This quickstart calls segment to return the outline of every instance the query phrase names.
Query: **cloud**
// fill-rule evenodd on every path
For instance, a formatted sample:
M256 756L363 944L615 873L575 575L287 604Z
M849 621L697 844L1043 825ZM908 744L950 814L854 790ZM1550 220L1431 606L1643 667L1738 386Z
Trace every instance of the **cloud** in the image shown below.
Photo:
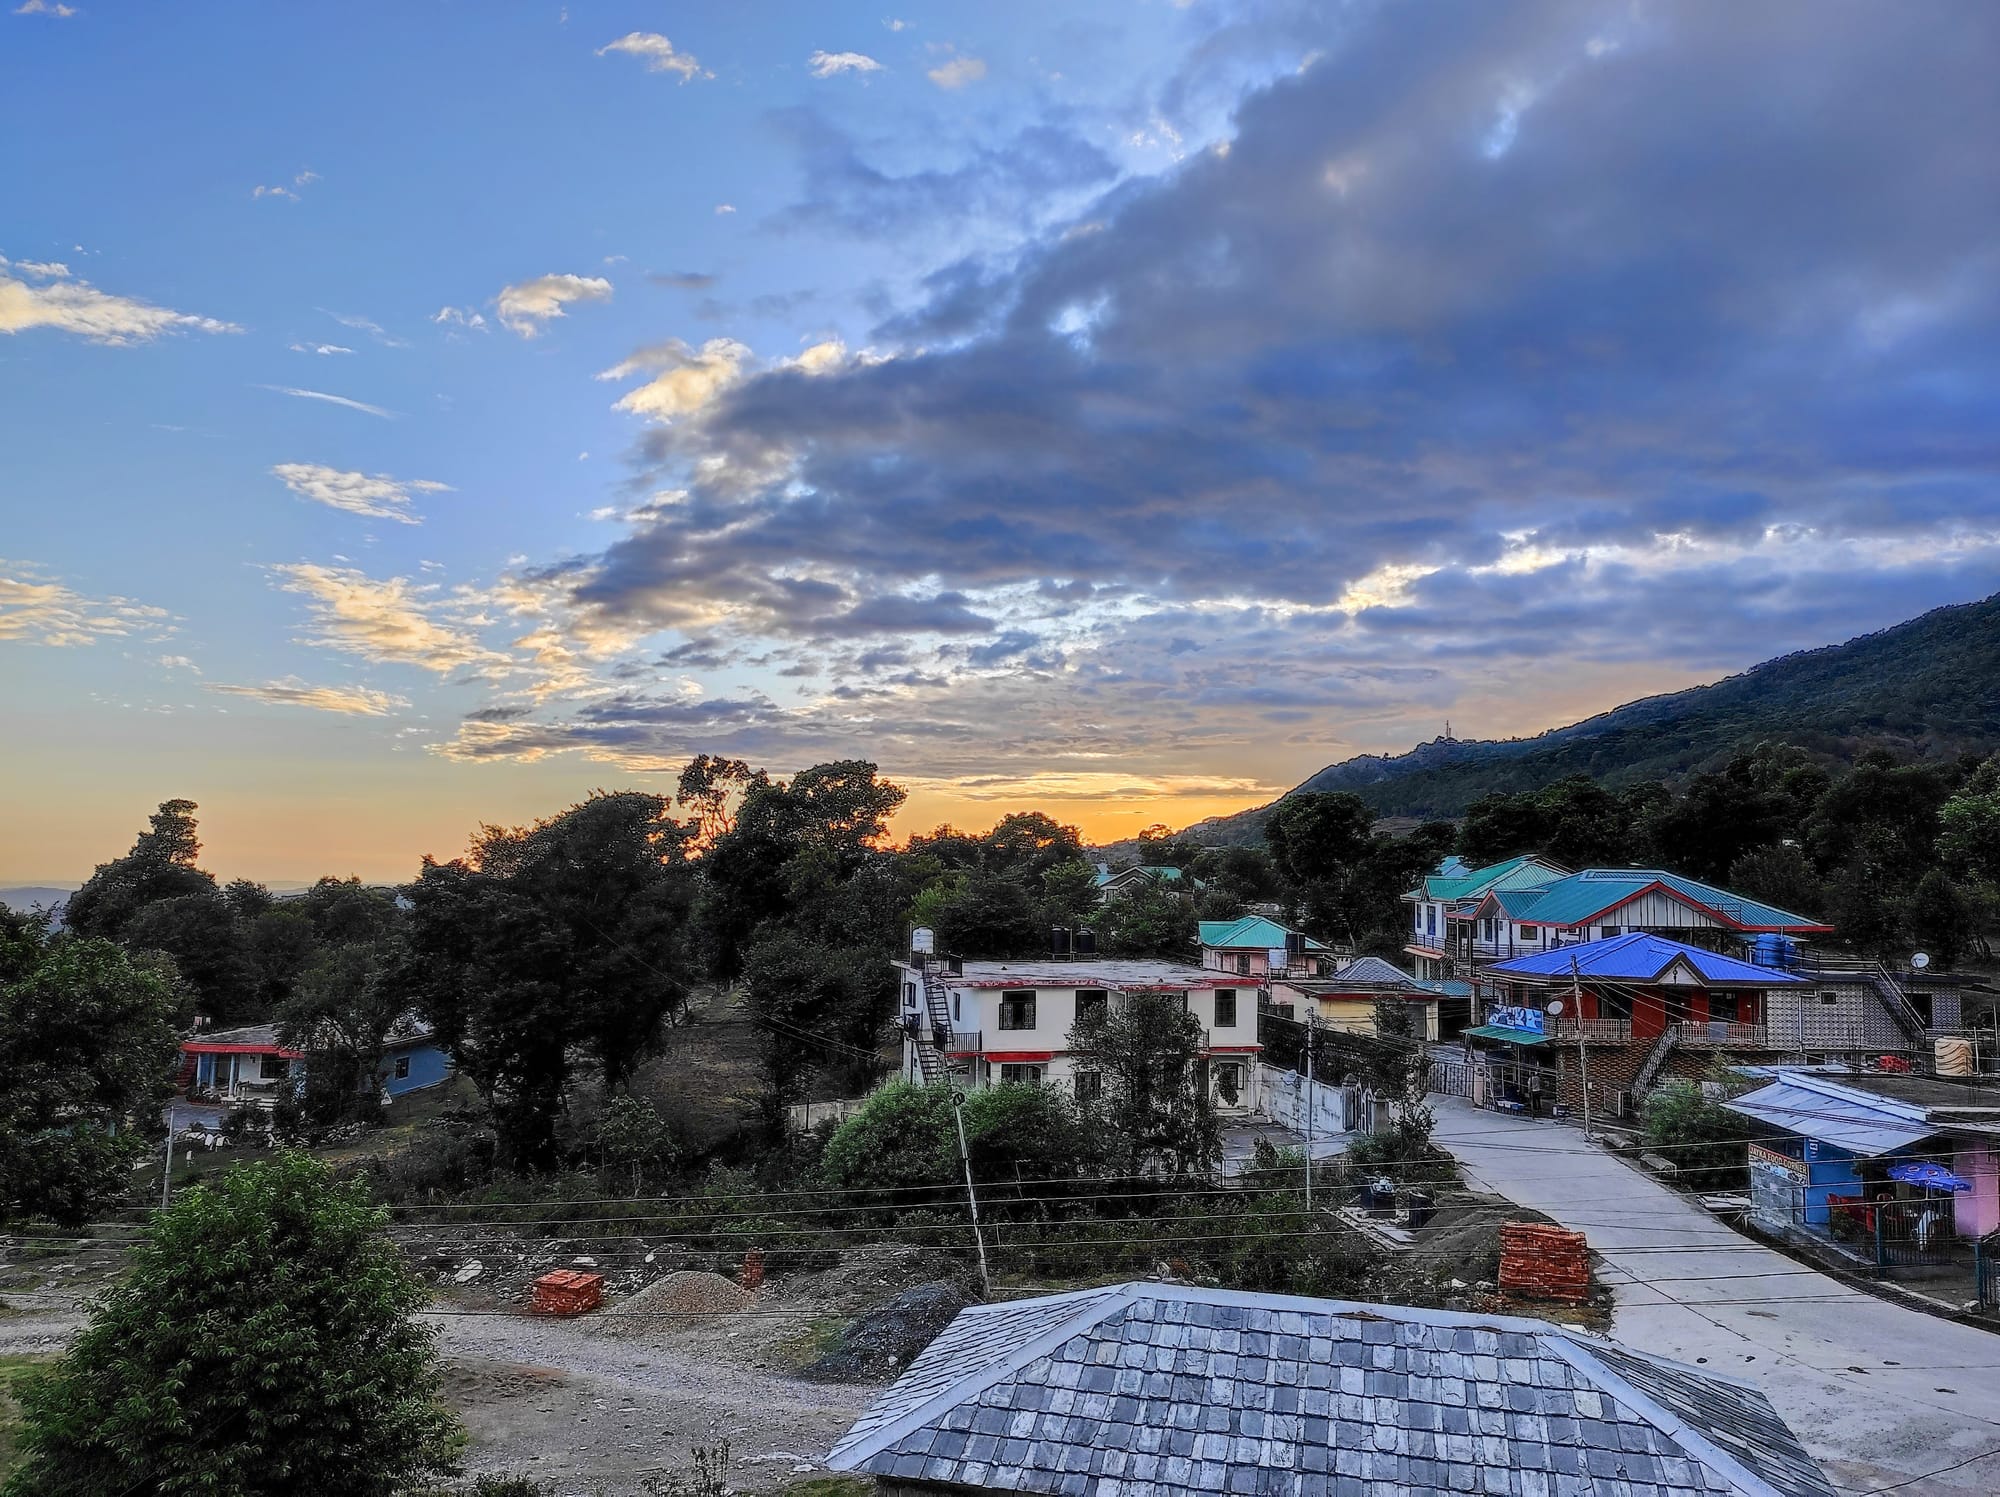
M615 408L656 420L671 421L699 411L740 379L752 355L750 348L730 338L709 339L697 350L678 338L640 349L617 365L600 372L595 378L606 381L622 381L642 372L653 376L646 383L628 392L615 403Z
M253 189L252 196L254 200L268 197L288 199L295 202L301 200L297 192L285 186L258 185Z
M261 685L211 684L204 688L210 692L246 698L273 705L294 706L349 715L382 716L394 709L410 705L406 698L363 687L313 686L294 676Z
M2000 158L1972 143L2000 136L2000 101L1977 61L2000 49L2000 16L1972 9L1918 32L1871 12L1829 29L1795 12L1545 4L1450 7L1441 23L1392 7L1347 11L1320 59L1246 95L1225 142L1148 179L1059 166L990 204L958 169L995 143L937 156L921 184L845 140L814 164L795 222L864 223L874 194L906 236L975 211L1025 225L1015 243L945 267L881 314L869 358L829 356L817 376L731 345L661 344L618 367L643 431L622 535L543 571L583 628L675 631L698 658L769 673L771 705L711 725L704 747L792 763L853 751L936 778L1123 773L1136 782L1287 781L1329 759L1432 737L1447 712L1460 733L1516 733L2000 588L2000 465L1990 437L2000 374ZM584 751L655 763L689 746L683 722L572 713L523 719L465 753ZM1020 207L1040 179L1067 183L1073 207L1042 219ZM1798 97L1869 100L1855 110L1799 110ZM812 687L777 673L804 662L823 669ZM1705 129L1685 129L1690 98L1703 100ZM1510 110L1506 149L1487 149Z
M939 89L956 90L983 79L987 73L987 65L982 59L962 55L953 57L927 72L927 76Z
M396 413L380 407L343 396L302 388L262 384L261 388L293 397L333 404L385 419L396 419Z
M868 73L883 71L883 64L869 56L855 51L832 53L817 49L809 56L809 68L815 78L826 79L845 72Z
M368 333L373 340L385 346L402 348L409 346L407 342L388 333L381 325L366 317L335 312L320 308L323 313L339 324L354 330Z
M240 333L244 330L235 324L158 307L138 299L104 293L84 281L72 278L66 266L53 262L21 262L15 265L0 257L0 332L13 334L42 326L73 333L100 344L123 346L149 341L172 332ZM49 284L34 286L7 273L12 269Z
M345 346L329 344L313 344L293 342L289 346L291 351L314 354L324 356L352 354L354 350Z
M647 279L654 284L669 288L697 290L710 288L716 284L718 277L712 273L692 272L656 272L648 275Z
M430 318L431 322L449 329L461 328L474 331L487 331L488 325L482 313L472 308L445 306Z
M58 647L84 646L106 637L125 637L147 631L154 635L167 632L171 617L165 610L114 595L96 600L78 593L34 564L0 559L0 641Z
M196 675L202 674L201 670L191 658L183 655L161 655L157 662L164 668L170 670L184 670Z
M463 670L486 679L505 674L512 664L509 657L485 646L466 616L471 610L437 596L437 590L399 577L375 580L355 569L304 563L271 566L283 589L308 599L309 625L303 643L352 654L376 663L409 665L441 675Z
M613 52L623 53L643 60L647 71L677 74L683 84L695 78L712 79L715 75L701 67L696 58L690 54L678 52L665 35L634 31L598 49L597 53L600 57Z
M420 523L410 510L415 495L451 491L448 485L428 480L397 480L385 475L367 475L314 464L287 463L274 466L271 471L298 497L352 514L389 519L412 525Z
M66 19L73 18L80 13L78 9L57 0L24 0L12 13L19 15L43 15L53 18Z
M718 216L735 214L737 210L733 204L724 202L716 204L713 211Z
M552 273L503 287L497 298L497 314L503 325L524 337L536 337L547 321L564 316L563 307L571 303L609 301L613 293L612 284L604 278Z

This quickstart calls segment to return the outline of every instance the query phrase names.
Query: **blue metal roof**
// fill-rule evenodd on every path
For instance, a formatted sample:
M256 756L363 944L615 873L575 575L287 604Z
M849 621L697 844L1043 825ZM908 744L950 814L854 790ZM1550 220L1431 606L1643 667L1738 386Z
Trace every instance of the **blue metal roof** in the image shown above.
M1482 969L1493 976L1566 981L1574 977L1591 980L1648 983L1661 981L1677 964L1690 971L1699 984L1764 988L1798 984L1801 978L1771 967L1763 967L1641 931L1621 936L1557 947L1548 951L1496 963Z
M1815 1074L1786 1070L1771 1084L1722 1104L1727 1109L1787 1131L1867 1157L1888 1154L1932 1136L1937 1130L1926 1121L1922 1108L1846 1089Z

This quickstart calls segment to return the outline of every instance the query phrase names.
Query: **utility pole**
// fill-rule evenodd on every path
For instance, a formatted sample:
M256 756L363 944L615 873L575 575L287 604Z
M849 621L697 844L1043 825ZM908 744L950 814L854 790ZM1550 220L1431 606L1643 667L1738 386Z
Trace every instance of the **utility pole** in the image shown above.
M1305 1174L1305 1206L1309 1219L1312 1209L1313 1181L1313 1156L1316 1131L1316 1099L1314 1089L1314 1070L1317 1009L1317 997L1311 997L1307 1020L1306 1063L1304 1098L1307 1116Z
M991 1299L990 1273L978 1213L976 1196L962 1114L966 1093L953 1088L954 1119L966 1183L970 1215L978 1255L983 1297Z
M1576 957L1573 953L1569 959L1572 970L1572 1002L1578 1025L1580 1074L1583 1115L1583 1130L1586 1141L1591 1138L1590 1115L1590 1100L1588 1091L1587 1042L1581 1005L1580 984L1580 974Z
M168 1123L166 1135L165 1164L163 1172L162 1193L162 1210L169 1204L173 1155L175 1110L171 1105L168 1112Z

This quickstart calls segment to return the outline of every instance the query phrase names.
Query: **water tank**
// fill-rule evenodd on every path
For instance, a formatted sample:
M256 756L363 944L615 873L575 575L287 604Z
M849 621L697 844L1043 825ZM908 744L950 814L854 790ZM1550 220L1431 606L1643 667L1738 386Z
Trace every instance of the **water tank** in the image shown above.
M1050 929L1050 951L1053 956L1059 958L1067 957L1070 953L1071 945L1071 931L1069 927L1055 926Z
M932 954L935 949L935 935L932 929L924 927L914 929L911 936L910 948L913 954Z
M1936 1073L1940 1076L1965 1077L1973 1074L1973 1048L1970 1040L1956 1037L1940 1037L1935 1042Z
M1096 932L1088 927L1076 929L1073 934L1074 953L1079 956L1094 956L1096 952Z
M1285 949L1289 958L1295 958L1303 956L1306 950L1306 938L1303 933L1294 931L1287 931Z

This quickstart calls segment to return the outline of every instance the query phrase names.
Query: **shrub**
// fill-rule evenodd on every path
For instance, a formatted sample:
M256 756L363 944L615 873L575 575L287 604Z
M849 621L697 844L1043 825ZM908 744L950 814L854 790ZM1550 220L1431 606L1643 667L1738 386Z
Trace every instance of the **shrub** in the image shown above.
M1657 1086L1647 1098L1642 1115L1642 1130L1649 1146L1680 1167L1678 1179L1697 1190L1717 1190L1743 1186L1747 1170L1747 1152L1743 1140L1744 1120L1705 1096L1701 1087L1684 1081Z

